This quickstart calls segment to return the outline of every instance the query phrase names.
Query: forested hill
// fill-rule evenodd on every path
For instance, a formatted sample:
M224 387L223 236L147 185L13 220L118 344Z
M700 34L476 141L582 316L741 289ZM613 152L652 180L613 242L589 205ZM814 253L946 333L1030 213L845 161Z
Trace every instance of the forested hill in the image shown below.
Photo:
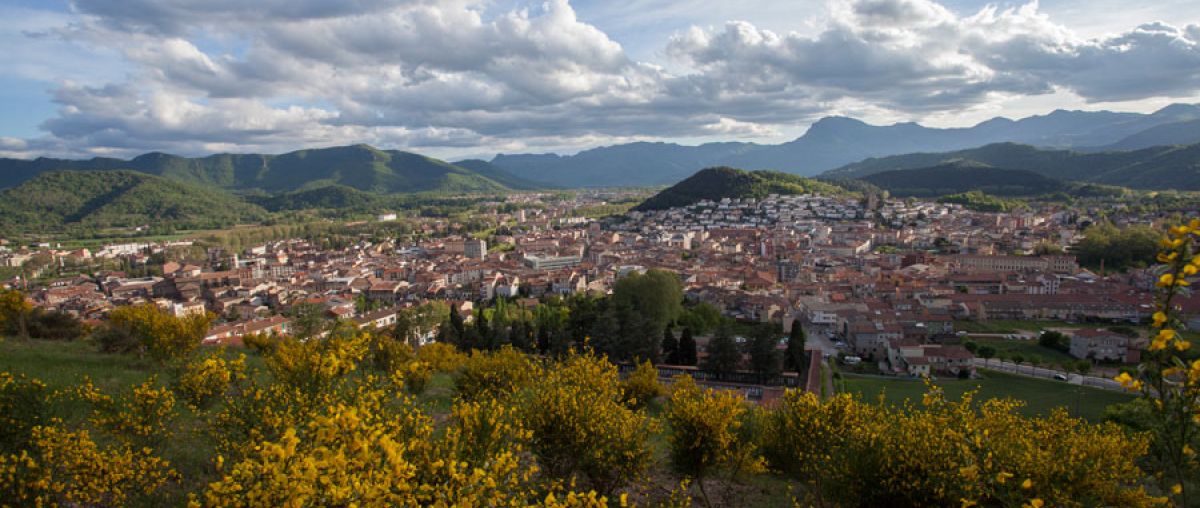
M115 170L102 172L60 171L44 173L16 187L0 192L0 229L36 232L55 231L70 225L89 227L122 227L169 224L184 228L205 228L226 227L245 221L260 220L267 214L262 208L245 202L219 189L180 182L132 171Z
M1061 191L1067 187L1066 183L1031 171L997 168L973 163L955 162L924 168L887 171L866 176L862 179L897 196L933 197L975 190L994 195L1005 196L1023 196L1045 194Z
M90 171L131 170L183 182L213 186L236 191L258 190L273 193L340 185L364 191L381 193L442 192L494 192L517 188L532 188L540 185L509 174L499 168L475 166L468 168L414 153L392 150L381 150L362 144L350 146L302 150L276 155L250 154L222 154L193 158L160 153L148 153L129 160L106 158L75 160L43 158L32 160L0 159L0 188L14 187L47 171L64 170Z
M818 192L825 194L837 194L846 193L844 189L829 183L785 173L770 171L748 171L726 167L717 167L702 170L653 196L634 209L642 211L656 210L688 205L703 200L719 200L725 198L761 198L771 194L798 194Z
M918 153L869 159L825 172L822 177L851 179L864 177L888 171L933 167L950 162L970 162L997 167L1031 171L1052 179L1095 183L1150 190L1200 190L1200 144L1154 147L1131 151L1116 151L1089 153L1066 150L1046 150L1014 143L999 143L972 149L937 153Z

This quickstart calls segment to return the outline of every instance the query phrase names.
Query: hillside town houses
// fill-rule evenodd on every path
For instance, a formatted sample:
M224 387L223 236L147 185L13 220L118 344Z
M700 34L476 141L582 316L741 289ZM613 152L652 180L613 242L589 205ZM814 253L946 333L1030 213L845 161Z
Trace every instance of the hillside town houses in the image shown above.
M234 252L209 248L206 261L164 262L153 276L133 277L117 270L44 281L29 290L35 303L99 321L115 306L152 302L179 316L208 311L220 316L205 342L236 345L246 333L289 332L289 310L302 302L319 306L326 316L377 328L394 323L396 310L436 299L451 303L469 320L475 302L501 297L533 303L546 296L609 291L615 281L631 272L659 268L679 274L689 300L707 302L736 319L809 327L846 343L849 352L899 375L970 374L975 364L955 331L955 321L1004 319L1120 323L1145 322L1151 312L1152 276L1143 270L1105 277L1079 267L1071 255L1035 255L1039 244L1067 248L1079 238L1079 212L1056 208L1000 213L973 212L958 205L895 199L858 200L809 194L699 202L689 206L596 220L572 215L570 200L552 210L512 196L520 210L496 216L512 226L488 239L434 234L409 240L363 238L343 249L327 250L300 239L273 241ZM106 245L94 252L0 245L0 265L19 266L35 255L62 258L114 257L140 264L177 242ZM1130 358L1142 346L1137 340L1079 333L1071 341L1071 355L1089 359ZM1182 299L1185 316L1200 316L1200 300ZM433 340L433 330L427 330L421 340Z

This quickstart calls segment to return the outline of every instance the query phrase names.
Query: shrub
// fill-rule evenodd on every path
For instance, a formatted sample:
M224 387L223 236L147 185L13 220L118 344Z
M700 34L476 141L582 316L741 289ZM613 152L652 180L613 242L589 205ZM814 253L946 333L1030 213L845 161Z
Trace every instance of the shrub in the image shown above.
M1142 474L1135 461L1147 451L1145 438L1128 435L1112 424L1092 425L1058 410L1045 418L1022 417L1015 412L1020 403L995 399L976 405L969 394L957 402L946 401L935 387L925 396L922 407L895 408L868 404L843 393L823 402L814 395L790 390L767 417L762 448L770 466L807 485L808 494L816 504L938 506L967 504L990 505L1017 505L1037 499L1049 506L1147 506L1154 503L1139 484Z
M527 386L540 376L540 369L528 356L508 346L495 352L472 351L455 381L456 390L459 396L468 400L509 395Z
M49 400L45 384L36 379L30 379L22 375L13 375L7 372L0 372L0 454L17 452L27 447L31 441L34 428L46 424L49 417Z
M644 407L651 401L663 393L663 389L658 380L658 370L648 361L644 361L620 383L620 388L623 402L632 409L640 409Z
M204 338L212 318L208 315L194 315L182 318L174 317L152 304L134 306L120 307L111 312L108 321L96 337L104 352L135 352L148 355L162 362L185 356L197 347Z
M436 372L455 372L459 370L467 360L468 357L451 344L438 342L420 347L417 351L417 355L420 360L429 363L432 369Z
M677 376L673 384L670 402L664 415L672 430L669 439L672 466L678 472L695 479L707 501L708 497L704 490L704 481L714 470L725 468L735 472L745 466L759 469L754 453L754 441L739 433L742 428L743 419L749 412L748 406L736 392L720 391L699 388L690 376Z
M246 358L243 353L235 360L228 360L222 350L216 350L192 359L181 367L174 383L175 389L185 402L197 409L206 408L223 395L232 383L246 379Z
M532 434L532 450L551 477L562 478L585 477L601 494L608 494L644 472L650 464L652 453L647 442L654 425L644 414L630 410L622 404L617 370L608 360L589 354L573 354L548 369L544 377L532 387L521 418Z

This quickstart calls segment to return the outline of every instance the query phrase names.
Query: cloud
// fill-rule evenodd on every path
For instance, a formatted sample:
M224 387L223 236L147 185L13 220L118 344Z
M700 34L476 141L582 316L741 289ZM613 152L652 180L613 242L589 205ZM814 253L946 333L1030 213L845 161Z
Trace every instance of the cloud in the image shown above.
M990 6L962 16L931 0L833 0L825 24L806 33L771 31L746 21L686 29L662 42L662 62L637 61L605 32L581 20L567 0L556 0L499 13L485 0L288 0L195 2L182 0L73 0L69 21L38 33L37 43L84 47L119 56L124 73L92 83L70 72L53 93L61 111L43 124L44 139L0 142L0 153L31 152L129 154L153 149L195 154L210 151L280 151L304 146L365 142L391 147L494 149L508 151L523 147L562 150L636 139L775 136L829 113L862 110L878 117L918 119L974 107L1008 97L1033 96L1067 90L1088 101L1125 101L1200 93L1200 26L1153 23L1099 38L1084 38L1050 19L1035 3L1004 9Z

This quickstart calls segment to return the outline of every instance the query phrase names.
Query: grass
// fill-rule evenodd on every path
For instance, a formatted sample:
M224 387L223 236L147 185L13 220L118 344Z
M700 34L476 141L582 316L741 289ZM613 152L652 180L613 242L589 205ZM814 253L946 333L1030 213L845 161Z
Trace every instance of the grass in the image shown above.
M1081 417L1093 422L1102 421L1105 408L1111 405L1131 401L1133 396L1120 393L1068 384L1064 382L1038 379L1010 374L981 370L981 378L969 380L940 379L935 383L942 388L949 399L955 400L968 391L977 389L979 400L995 398L1012 398L1027 403L1020 411L1024 414L1032 416L1049 414L1054 408L1065 407L1071 415ZM843 387L846 392L861 394L866 401L876 401L882 395L886 403L900 405L906 400L919 405L927 387L920 380L908 378L867 377L844 373Z
M1024 358L1024 362L1028 362L1031 358L1036 357L1040 358L1042 363L1059 364L1057 365L1072 364L1078 360L1064 352L1039 345L1036 340L1010 340L998 338L982 337L973 337L969 338L980 346L988 345L996 349L996 357L1008 359L1018 354Z

